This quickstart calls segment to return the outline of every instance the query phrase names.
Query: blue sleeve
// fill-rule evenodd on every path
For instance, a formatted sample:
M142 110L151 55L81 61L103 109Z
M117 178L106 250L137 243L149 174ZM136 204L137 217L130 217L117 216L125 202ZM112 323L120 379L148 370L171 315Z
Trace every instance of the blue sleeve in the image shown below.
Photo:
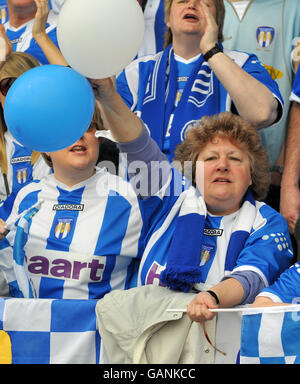
M154 140L150 136L147 130L143 124L143 130L140 136L135 140L131 142L123 143L119 143L117 144L120 151L127 154L127 159L129 163L139 160L145 162L149 166L152 161L163 161L167 160L166 156L162 153L160 149Z
M269 287L264 289L261 293L267 292L275 295L279 297L282 302L289 303L294 303L292 302L300 303L300 264L296 263L290 268L283 272L273 285Z
M118 146L121 152L127 154L127 163L128 175L131 183L137 194L144 199L153 196L165 186L169 183L180 194L184 188L183 185L182 175L178 171L173 173L172 181L170 181L172 174L172 169L171 165L164 154L162 153L157 144L150 136L144 125L142 133L136 140L128 143L118 143Z
M243 67L243 69L263 84L278 98L283 105L283 101L277 82L273 80L266 68L264 66L255 55L249 55L249 57Z
M261 216L260 223L257 230L251 233L245 244L245 246L238 257L237 264L233 271L251 270L256 272L260 275L266 286L273 284L280 274L290 266L293 258L292 246L287 224L284 218L277 212L267 205L263 205L260 209L259 212Z
M275 122L277 122L281 119L283 112L283 107L284 103L277 82L273 80L269 73L262 63L259 60L256 55L250 55L243 67L244 70L267 87L269 89L279 102L278 107L278 114L277 118Z
M223 281L229 278L233 278L239 281L242 285L244 289L244 295L242 301L238 304L240 305L249 304L253 302L255 298L261 291L265 286L265 284L260 275L253 271L241 271L239 272L235 272L229 275L225 276L222 280Z

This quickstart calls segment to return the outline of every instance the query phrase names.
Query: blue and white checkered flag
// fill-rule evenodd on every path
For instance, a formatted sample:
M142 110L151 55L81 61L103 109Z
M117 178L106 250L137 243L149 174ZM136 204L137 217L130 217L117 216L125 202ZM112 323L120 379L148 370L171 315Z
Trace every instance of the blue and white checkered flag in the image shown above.
M300 364L300 305L290 305L288 306L277 306L273 307L257 308L258 311L244 312L242 323L240 359L240 364Z
M11 364L100 364L101 340L97 328L95 308L98 300L75 300L53 299L30 299L18 298L0 299L0 363Z

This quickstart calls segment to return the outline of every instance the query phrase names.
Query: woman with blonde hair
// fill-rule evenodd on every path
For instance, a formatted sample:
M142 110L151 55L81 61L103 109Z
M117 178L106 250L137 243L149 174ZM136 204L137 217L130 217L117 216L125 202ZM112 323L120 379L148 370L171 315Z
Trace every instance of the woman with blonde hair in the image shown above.
M25 72L40 65L39 62L32 56L26 53L18 52L13 52L7 58L0 68L0 164L1 168L0 191L0 199L3 200L13 192L17 192L25 184L35 178L39 179L51 172L38 152L32 151L24 146L15 139L7 128L3 114L5 99L7 94L14 81Z

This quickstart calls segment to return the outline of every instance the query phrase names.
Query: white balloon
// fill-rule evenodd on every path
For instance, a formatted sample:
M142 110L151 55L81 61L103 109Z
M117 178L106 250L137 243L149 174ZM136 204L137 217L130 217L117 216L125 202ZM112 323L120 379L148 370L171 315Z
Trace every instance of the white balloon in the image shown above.
M67 0L60 11L57 28L57 34L59 46L63 55L70 66L86 77L94 79L109 77L115 75L125 68L135 57L143 41L144 29L144 16L141 7L136 0Z

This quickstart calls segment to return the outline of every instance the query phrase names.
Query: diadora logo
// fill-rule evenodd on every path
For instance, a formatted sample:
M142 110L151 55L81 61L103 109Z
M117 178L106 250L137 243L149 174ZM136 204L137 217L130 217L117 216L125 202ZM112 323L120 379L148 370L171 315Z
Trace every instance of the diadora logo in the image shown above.
M206 228L204 230L204 235L209 236L222 236L223 233L223 229Z
M274 39L275 35L275 29L272 27L265 26L261 26L257 28L256 32L256 36L258 44L263 48L265 48L269 47L272 43Z
M84 204L54 204L52 210L57 211L67 210L72 211L83 211L84 209Z
M24 156L20 157L12 158L10 162L12 163L10 164L16 164L26 162L31 162L31 156Z

